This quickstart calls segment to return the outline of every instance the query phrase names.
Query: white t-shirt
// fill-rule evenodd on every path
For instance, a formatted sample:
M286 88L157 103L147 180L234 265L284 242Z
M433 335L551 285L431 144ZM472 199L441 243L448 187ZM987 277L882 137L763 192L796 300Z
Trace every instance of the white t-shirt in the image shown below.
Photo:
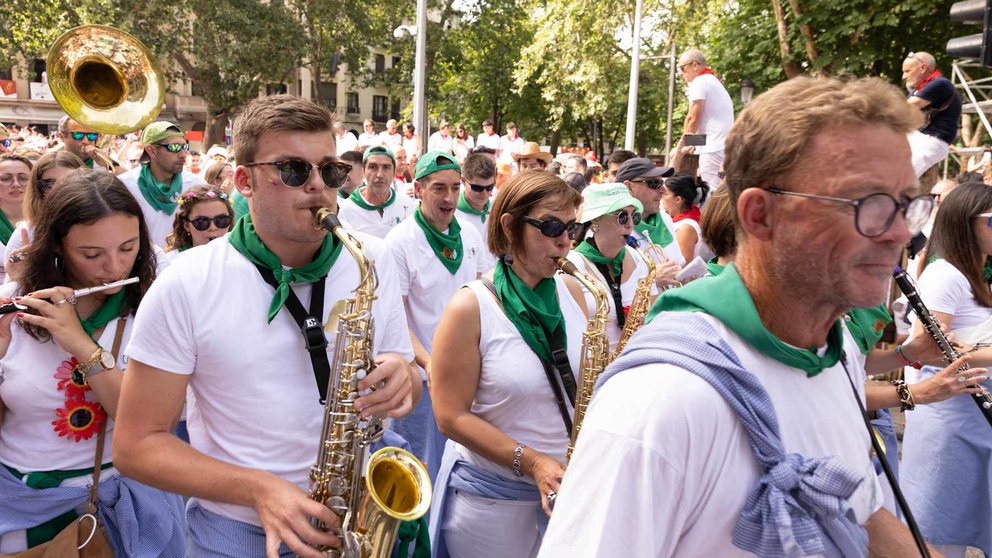
M337 152L338 157L342 155L346 152L354 150L358 147L358 138L351 132L347 130L343 136L335 136Z
M617 324L617 315L613 298L608 283L596 266L577 251L573 250L566 256L579 270L588 274L595 280L600 283L606 295L609 312L608 324L606 330L611 352L615 349L616 345L619 340L621 331ZM633 254L628 253L625 259L632 259L634 263L634 269L628 278L620 284L621 300L624 307L628 307L633 301L639 281L647 275L648 269L643 259ZM586 296L586 304L591 316L595 309L595 300L591 293L584 289ZM652 280L650 296L657 296L658 292L655 284Z
M358 136L358 146L364 148L376 146L380 146L381 142L380 138L378 134L374 132L370 133L364 132Z
M492 216L487 217L487 221L483 222L481 216L475 215L456 209L456 217L463 226L470 224L479 234L482 241L482 252L481 257L484 261L484 269L483 273L491 269L495 266L497 259L489 250L488 245L488 218Z
M673 240L670 244L662 248L666 257L681 266L685 266L686 262L684 257L677 242ZM639 249L646 254L648 253L647 249L649 244L648 239L642 234L635 229L630 235L639 242ZM669 215L664 211L658 213L674 239L674 223ZM661 263L659 258L656 254L652 254L653 259L658 263Z
M722 151L728 134L734 122L734 112L732 98L717 77L710 74L702 74L697 76L688 84L687 95L689 102L700 100L704 101L704 105L697 129L697 133L706 135L706 145L696 147L696 152L701 154Z
M479 301L480 313L480 333L481 373L471 409L471 413L481 418L513 439L563 463L569 437L540 359L527 344L486 287L480 282L471 282L469 286ZM559 302L565 322L566 349L571 369L578 382L581 377L580 354L582 335L586 325L586 316L571 294L561 276L555 276L555 280ZM461 459L482 469L513 479L534 484L530 477L515 477L511 469L491 461L452 440L453 449ZM574 409L566 402L570 416L574 416Z
M138 177L143 167L139 166L118 176L131 193L136 199L141 208L151 241L158 246L165 246L168 234L172 232L174 221L174 213L167 214L155 209L147 202L142 194L138 185ZM194 186L204 184L202 178L183 169L182 176L182 193Z
M429 138L427 151L443 151L451 154L453 150L453 137L449 135L444 137L439 131L433 133Z
M521 152L525 144L525 140L519 135L515 139L511 140L508 136L501 136L499 148L500 149L499 160L506 162L513 162L512 154Z
M325 406L319 404L311 361L303 346L300 328L286 309L267 324L267 313L274 291L249 260L237 251L225 237L181 254L155 282L143 300L128 355L146 364L176 374L190 375L187 421L192 447L207 455L239 466L265 470L306 488L308 472L316 457ZM373 308L375 353L396 352L409 362L413 357L393 264L381 240L359 233L353 233L376 264L379 283ZM324 331L337 302L350 297L359 280L359 271L351 255L343 248L325 280ZM203 500L204 509L233 519L258 525L258 516L252 508ZM311 284L293 284L292 288L305 308L309 307ZM329 358L333 360L336 332L327 332Z
M402 144L402 139L403 135L399 132L391 134L387 131L379 132L379 141L382 146L392 149Z
M476 141L477 145L481 147L487 147L497 151L500 148L501 138L497 133L489 134L482 133L477 136Z
M64 362L73 359L53 341L43 343L33 338L18 325L11 323L12 339L7 353L0 362L0 398L4 403L3 421L0 430L0 462L24 473L39 471L85 469L93 467L97 436L77 442L57 434L51 424L56 418L56 410L64 407L67 394L57 389L59 379L55 376ZM115 320L107 324L99 339L99 344L107 351L111 351L119 322ZM109 419L103 457L103 463L111 462L114 422ZM126 322L120 353L125 353L134 320L130 317ZM18 287L11 283L4 286L4 293L14 293ZM120 357L118 364L122 372L127 366L127 357ZM91 391L84 397L89 401L98 401Z
M540 557L735 557L754 556L732 545L733 532L748 495L762 473L744 429L732 408L710 384L696 375L672 365L650 364L626 371L607 382L591 402L542 547ZM883 497L869 456L871 445L848 379L841 362L811 378L802 371L784 365L758 352L713 317L706 317L735 352L746 370L758 377L775 408L781 437L786 453L798 452L808 458L834 455L865 479L848 500L860 524L881 507ZM858 357L847 364L862 401L865 373ZM845 329L844 347L848 355L858 355L859 349ZM664 313L656 319L679 320L679 313Z
M348 199L339 200L338 215L352 226L354 230L372 235L381 238L385 238L389 231L412 214L416 206L416 201L402 192L396 191L393 203L383 209L382 215L376 210L367 210L360 207Z
M408 161L412 161L414 159L419 157L420 153L418 145L418 137L415 135L409 138L402 134L401 144L407 154Z
M483 249L481 239L475 229L462 223L461 235L463 251L462 261L457 271L453 274L442 264L428 242L425 234L412 217L393 228L384 240L396 264L400 295L408 297L406 306L407 320L411 330L428 352L432 351L434 332L449 300L460 287L476 278L487 270L482 255Z
M471 135L467 135L465 139L460 139L456 137L453 140L453 154L460 163L471 153L471 151L475 146L475 142Z

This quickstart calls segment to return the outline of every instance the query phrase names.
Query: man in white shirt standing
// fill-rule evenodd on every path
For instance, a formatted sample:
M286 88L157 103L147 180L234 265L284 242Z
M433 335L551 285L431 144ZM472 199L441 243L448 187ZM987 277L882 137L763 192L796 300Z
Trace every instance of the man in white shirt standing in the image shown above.
M496 265L496 258L488 249L489 210L495 187L496 175L496 166L491 156L483 153L473 153L468 156L462 166L462 189L456 208L456 216L461 224L469 223L473 225L480 234L484 248L484 258L489 260L486 266L486 272Z
M363 124L363 132L358 137L358 148L363 150L369 147L382 145L379 135L375 131L375 123L370 119L366 119Z
M379 134L380 145L393 149L394 149L402 145L402 134L397 130L398 122L394 118L387 121L385 130Z
M897 88L876 78L848 81L798 78L780 84L749 103L727 140L726 185L732 198L739 246L735 262L720 275L662 293L636 338L601 376L565 475L540 557L813 556L846 557L887 556L918 555L909 530L886 509L870 456L871 440L864 414L864 370L857 345L842 317L851 309L877 306L884 298L903 245L923 226L931 199L919 195L907 136L922 120ZM839 210L849 200L877 200L871 212ZM778 114L788 114L791 125L782 128Z
M353 190L348 199L341 201L338 212L342 219L354 229L383 239L390 230L412 214L416 202L403 193L396 191L393 187L395 176L395 155L386 147L376 146L367 149L363 156L364 181L362 186Z
M683 53L679 60L678 68L688 84L687 95L690 104L683 130L683 137L678 147L691 144L686 136L699 135L705 136L705 144L695 146L695 151L699 156L699 174L712 190L719 188L721 183L719 174L724 157L724 145L728 134L734 122L733 103L727 90L706 63L705 55L697 49L693 48Z
M493 150L499 157L500 141L500 135L495 132L494 129L493 120L487 119L483 121L482 126L483 132L476 137L476 145L480 147L487 147Z
M398 270L400 293L403 298L417 365L424 371L425 390L419 405L410 416L393 422L392 428L410 443L414 454L427 464L433 482L439 467L445 440L437 428L426 383L430 373L430 362L434 333L447 302L461 286L476 279L487 269L481 237L473 227L456 219L456 208L460 193L461 181L460 167L451 155L440 151L430 151L419 159L415 172L415 189L422 202L412 217L395 227L385 238Z
M429 138L427 151L442 151L450 154L453 153L453 138L451 135L451 124L446 120L441 120L438 131L434 132Z
M517 125L513 122L508 122L506 128L507 134L501 137L498 155L498 160L502 162L512 163L513 159L512 155L520 152L523 148L526 142L518 133Z
M335 122L334 127L335 137L337 149L337 154L339 157L346 152L351 151L356 149L358 145L358 138L351 132L340 122Z

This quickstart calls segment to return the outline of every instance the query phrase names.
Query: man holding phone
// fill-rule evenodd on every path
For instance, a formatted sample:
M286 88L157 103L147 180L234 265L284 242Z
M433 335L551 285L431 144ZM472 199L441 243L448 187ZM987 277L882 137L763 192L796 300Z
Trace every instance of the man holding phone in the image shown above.
M724 157L724 142L734 121L733 103L728 92L712 70L707 67L705 56L697 48L691 48L680 56L678 66L679 72L688 84L687 95L690 105L683 129L683 137L679 146L694 146L696 152L699 156L699 174L713 191L720 187L719 173Z

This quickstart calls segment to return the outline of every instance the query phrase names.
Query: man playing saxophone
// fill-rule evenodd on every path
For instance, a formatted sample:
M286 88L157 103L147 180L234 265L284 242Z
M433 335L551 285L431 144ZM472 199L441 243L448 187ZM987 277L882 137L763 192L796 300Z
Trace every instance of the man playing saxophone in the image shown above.
M308 474L318 452L326 395L328 347L334 347L334 310L361 283L361 270L338 238L315 226L314 212L323 207L336 210L337 190L348 170L336 160L332 115L327 109L307 100L281 95L252 100L239 117L233 134L239 164L233 177L238 191L251 200L250 211L224 239L180 255L148 292L137 318L129 352L130 366L122 391L114 459L120 469L151 485L192 497L188 508L189 556L274 557L296 555L315 558L324 555L310 546L338 546L341 542L332 533L315 529L311 524L339 525L331 509L307 497ZM381 241L355 233L378 270L378 298L373 306L375 369L358 382L358 391L378 388L353 402L361 418L405 416L421 395L419 376L410 365L413 355L394 271ZM188 416L191 446L170 435L189 388Z

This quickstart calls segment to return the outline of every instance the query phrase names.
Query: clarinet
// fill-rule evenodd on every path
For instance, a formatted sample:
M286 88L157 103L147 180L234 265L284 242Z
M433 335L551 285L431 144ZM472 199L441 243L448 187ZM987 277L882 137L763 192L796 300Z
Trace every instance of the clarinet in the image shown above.
M946 338L937 321L922 301L915 286L905 271L897 266L894 273L894 279L899 288L906 296L908 301L927 334L933 339L943 353L945 361L949 364L958 359L961 355ZM988 422L992 427L992 395L984 386L978 385L980 392L972 394L973 399ZM962 371L972 368L967 362L958 368Z

